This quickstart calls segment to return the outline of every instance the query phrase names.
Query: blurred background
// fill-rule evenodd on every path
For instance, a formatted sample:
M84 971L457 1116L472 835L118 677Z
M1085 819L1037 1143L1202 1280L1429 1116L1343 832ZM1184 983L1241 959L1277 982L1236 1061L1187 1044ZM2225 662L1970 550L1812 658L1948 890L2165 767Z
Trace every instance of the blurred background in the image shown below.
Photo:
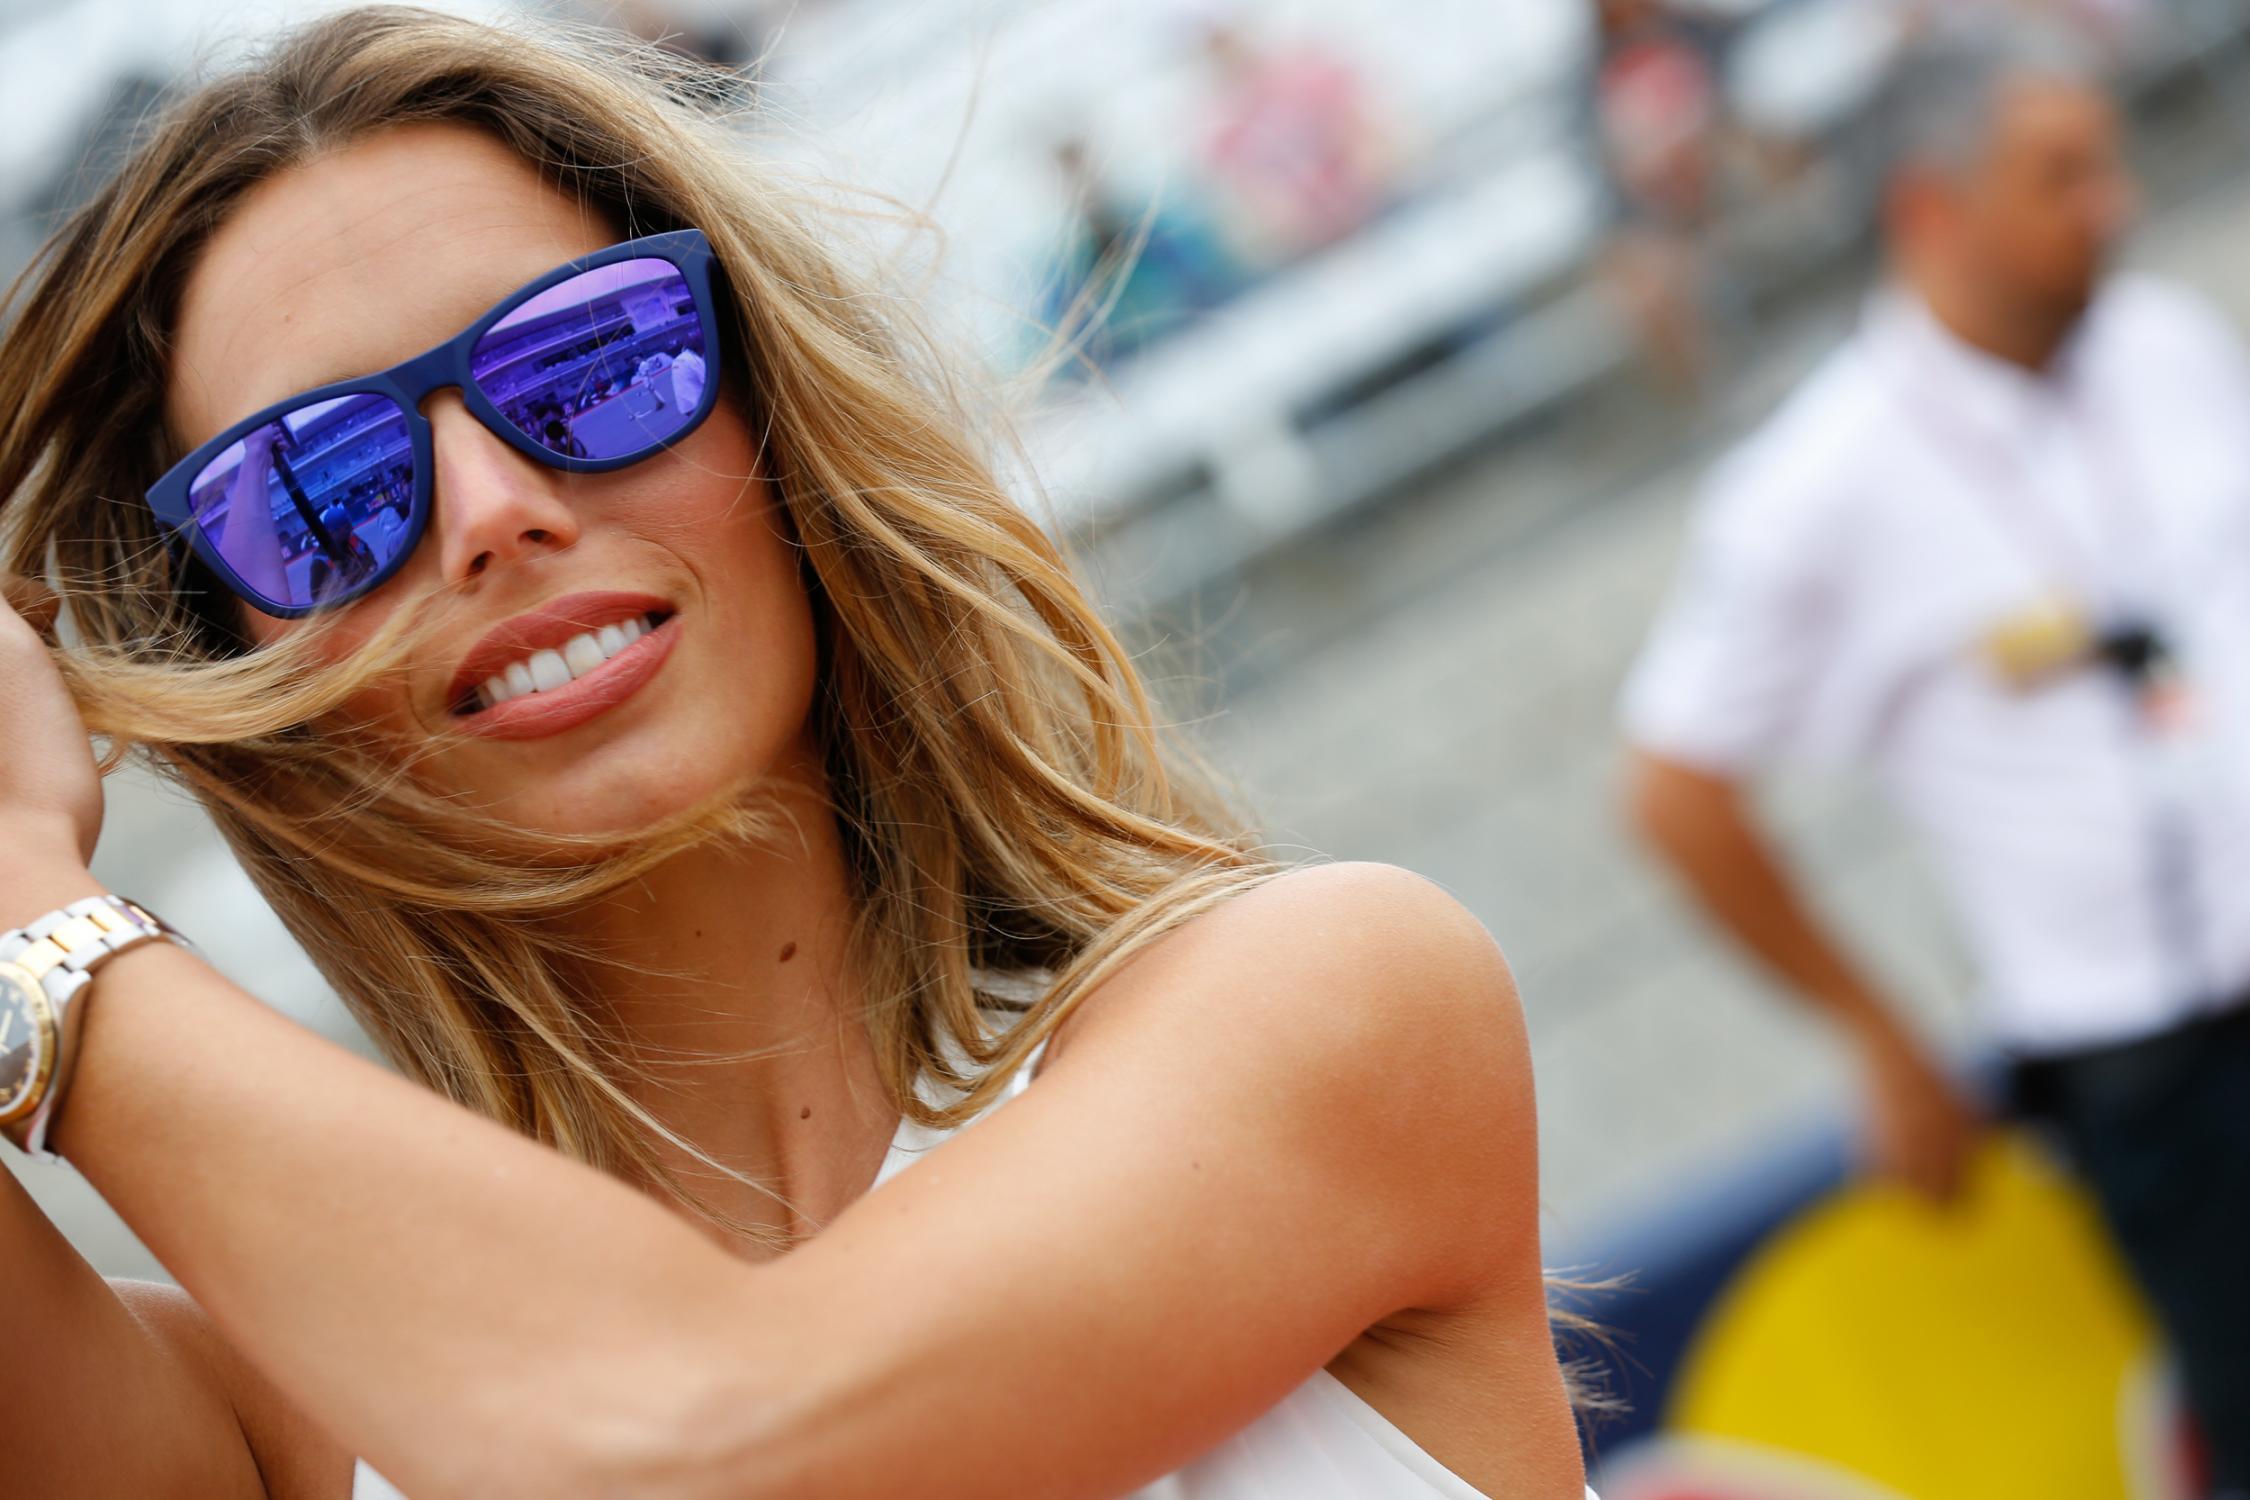
M1285 846L1406 865L1446 885L1498 935L1522 986L1537 1068L1548 1260L1595 1277L1630 1272L1638 1286L1588 1307L1625 1334L1611 1372L1634 1411L1594 1428L1616 1497L1925 1493L1721 1471L1706 1444L1659 1472L1650 1445L1687 1436L1673 1387L1743 1246L1847 1177L1858 1081L1844 1050L1695 916L1620 825L1615 698L1672 573L1689 505L1708 467L1851 328L1875 265L1876 170L1862 128L1916 7L1901 0L1708 0L1663 7L1685 47L1620 68L1592 0L860 0L531 6L636 31L739 69L746 131L807 174L890 196L943 230L905 245L932 319L1022 389L1033 503L1088 561L1103 599L1167 674L1166 703L1199 733ZM14 275L161 93L277 25L334 7L202 0L0 0L0 275ZM2147 210L2127 258L2190 284L2250 323L2250 0L2057 0L2096 39L2126 107ZM1784 778L1761 794L1815 890L1933 1042L1975 1065L1969 970L1917 846L1862 782ZM248 989L349 1046L365 1044L190 806L120 775L95 871L189 930ZM23 1180L105 1272L163 1274L73 1174L26 1167ZM2161 1361L2117 1403L2120 1459L2074 1495L2166 1494L2159 1418ZM1078 305L1104 308L1076 361L1042 370L1043 329ZM1670 201L1660 234L1634 199Z

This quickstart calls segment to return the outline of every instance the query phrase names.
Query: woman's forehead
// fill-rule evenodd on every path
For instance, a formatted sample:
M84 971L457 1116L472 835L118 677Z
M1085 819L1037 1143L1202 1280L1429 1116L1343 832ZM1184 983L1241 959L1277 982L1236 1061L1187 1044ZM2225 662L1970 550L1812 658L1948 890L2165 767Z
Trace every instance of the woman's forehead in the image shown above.
M463 126L402 126L290 168L252 188L204 246L187 276L173 339L165 414L173 432L189 447L244 416L300 390L387 367L451 335L513 289L561 262L614 242L614 232L502 143Z

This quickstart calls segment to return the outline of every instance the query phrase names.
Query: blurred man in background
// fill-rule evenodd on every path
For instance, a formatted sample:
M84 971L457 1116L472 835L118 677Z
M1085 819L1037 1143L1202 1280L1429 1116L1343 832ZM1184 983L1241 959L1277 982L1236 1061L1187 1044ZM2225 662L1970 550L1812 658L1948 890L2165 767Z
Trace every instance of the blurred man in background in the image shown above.
M2208 1438L2216 1494L2250 1488L2250 966L2250 365L2230 328L2182 291L2105 270L2132 206L2116 114L2089 63L2056 34L1987 26L1933 33L1904 61L1892 103L1884 225L1892 272L1852 337L1714 477L1697 518L1690 559L1622 697L1634 820L1716 919L1849 1036L1867 1067L1876 1165L1940 1202L1959 1192L1979 1114L1872 979L1815 917L1754 817L1747 782L1794 753L1868 762L1933 847L1983 979L1990 1032L2006 1057L2016 1106L2051 1125L2092 1192L2176 1349L2186 1392Z

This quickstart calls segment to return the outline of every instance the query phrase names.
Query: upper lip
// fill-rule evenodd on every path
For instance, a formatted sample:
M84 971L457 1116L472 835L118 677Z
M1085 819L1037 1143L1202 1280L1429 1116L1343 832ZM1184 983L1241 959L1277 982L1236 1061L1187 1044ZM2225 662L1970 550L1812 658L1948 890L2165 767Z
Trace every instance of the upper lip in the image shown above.
M506 620L488 632L466 653L450 684L446 701L449 710L463 704L485 679L540 650L559 647L573 637L606 625L652 612L669 614L674 606L660 595L623 591L586 591L558 597L534 610Z

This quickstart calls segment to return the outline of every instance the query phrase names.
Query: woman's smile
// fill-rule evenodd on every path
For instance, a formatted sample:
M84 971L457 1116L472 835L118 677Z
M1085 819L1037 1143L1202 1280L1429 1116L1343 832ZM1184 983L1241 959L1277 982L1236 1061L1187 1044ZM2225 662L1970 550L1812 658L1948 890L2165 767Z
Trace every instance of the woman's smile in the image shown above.
M575 594L497 627L470 653L456 675L450 699L459 729L472 736L501 739L532 739L559 733L592 719L633 695L660 669L680 635L680 616L666 603L651 604L649 596Z

